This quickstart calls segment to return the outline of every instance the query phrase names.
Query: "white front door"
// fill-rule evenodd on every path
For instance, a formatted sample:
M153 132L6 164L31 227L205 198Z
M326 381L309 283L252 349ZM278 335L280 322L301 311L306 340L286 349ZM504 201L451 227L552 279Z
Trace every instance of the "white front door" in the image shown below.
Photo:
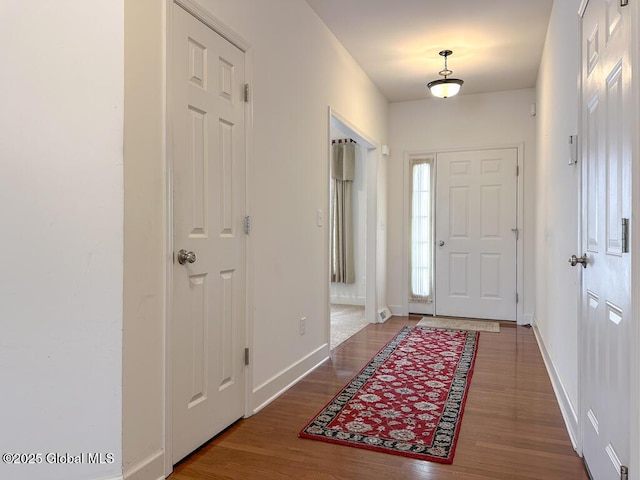
M171 338L172 388L172 458L175 463L244 415L245 377L244 354L245 341L246 242L243 226L245 211L245 184L244 53L178 6L174 5L170 71L171 129L170 141L173 163L173 225L174 235L173 302Z
M437 315L505 320L516 320L517 174L517 162L518 154L516 148L475 150L441 153L436 156L435 249L435 307Z
M629 59L630 20L629 9L620 7L620 1L602 0L589 0L582 22L582 93L581 97L583 170L582 175L582 237L587 259L587 268L583 270L582 293L582 326L583 356L581 393L583 398L582 423L584 458L594 480L620 479L620 465L628 465L630 453L630 324L632 320L630 296L630 255L624 251L622 221L631 217L631 108L631 67Z

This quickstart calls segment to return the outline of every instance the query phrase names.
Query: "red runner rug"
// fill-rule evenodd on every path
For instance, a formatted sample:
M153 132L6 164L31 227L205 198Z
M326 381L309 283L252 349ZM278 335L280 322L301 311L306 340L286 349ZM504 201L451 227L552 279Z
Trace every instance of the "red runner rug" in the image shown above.
M452 463L460 427L469 384L471 379L479 336L479 332L450 330L420 327L404 327L307 425L300 433L300 437L346 445L442 463Z

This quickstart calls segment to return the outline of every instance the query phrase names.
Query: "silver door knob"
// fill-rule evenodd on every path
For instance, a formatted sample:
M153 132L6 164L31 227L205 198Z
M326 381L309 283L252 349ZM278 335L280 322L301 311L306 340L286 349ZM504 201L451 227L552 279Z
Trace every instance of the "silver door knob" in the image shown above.
M178 261L182 266L186 263L194 263L196 260L196 254L192 251L187 251L183 249L182 249L178 252L177 257Z
M445 245L445 242L441 240L438 242L439 247L440 246L441 247Z
M586 254L582 254L584 255L581 257L577 257L575 254L570 257L568 261L571 266L575 266L578 264L582 264L583 268L586 268L588 263L588 258Z

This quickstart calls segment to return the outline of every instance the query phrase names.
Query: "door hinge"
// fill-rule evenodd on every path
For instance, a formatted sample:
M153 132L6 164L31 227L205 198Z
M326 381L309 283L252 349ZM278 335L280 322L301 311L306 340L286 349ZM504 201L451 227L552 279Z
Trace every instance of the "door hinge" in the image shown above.
M250 231L250 216L245 216L244 219L244 231L245 235L249 235Z
M628 467L623 465L620 468L620 480L628 480Z
M247 346L244 351L244 365L247 366L249 365L249 349Z
M519 173L520 169L518 164L516 167L516 176L519 176Z
M519 302L519 295L516 291L515 297L516 301L516 304L520 303Z
M621 221L622 226L621 233L621 245L622 253L629 253L629 218L622 218Z
M515 235L515 239L518 240L519 238L519 229L517 228L512 228L511 230Z
M249 84L245 84L244 87L244 102L247 103L249 102Z

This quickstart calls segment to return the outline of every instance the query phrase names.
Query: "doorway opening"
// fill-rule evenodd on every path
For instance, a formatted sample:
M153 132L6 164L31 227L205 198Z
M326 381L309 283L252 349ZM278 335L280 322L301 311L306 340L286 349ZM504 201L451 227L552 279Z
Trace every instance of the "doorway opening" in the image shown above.
M376 255L376 198L375 191L377 168L377 150L375 144L366 138L335 113L330 111L329 134L330 147L328 192L329 196L328 224L329 260L329 341L331 350L370 323L376 323L375 293L376 283L375 275ZM347 150L346 156L354 156L349 160L343 160L342 155ZM341 159L333 161L339 154Z

